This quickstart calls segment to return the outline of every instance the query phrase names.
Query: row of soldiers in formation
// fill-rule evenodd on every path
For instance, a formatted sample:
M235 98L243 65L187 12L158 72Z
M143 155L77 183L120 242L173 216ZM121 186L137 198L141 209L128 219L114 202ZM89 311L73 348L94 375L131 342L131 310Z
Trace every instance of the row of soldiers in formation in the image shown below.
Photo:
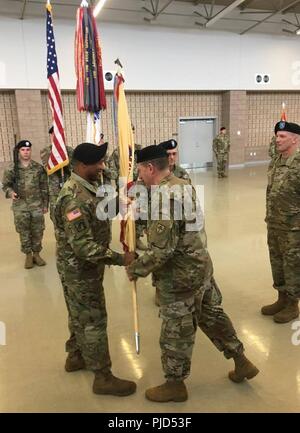
M213 265L207 249L206 234L203 225L199 231L188 231L185 220L178 220L172 212L168 220L164 218L161 207L157 208L159 219L147 221L147 249L138 257L133 253L120 254L110 249L110 221L100 221L96 216L96 208L102 198L97 196L100 174L104 175L107 143L97 146L90 143L82 143L75 148L72 158L72 173L60 190L52 211L57 247L57 268L62 284L68 313L70 337L66 344L67 357L65 367L67 373L87 368L95 373L93 391L97 394L125 396L135 392L136 384L132 381L118 378L112 374L107 333L107 314L105 306L103 283L105 264L125 266L130 281L152 274L154 283L158 291L162 323L160 341L162 366L166 380L164 384L146 390L146 398L155 402L184 401L189 397L184 380L189 376L193 349L197 327L201 329L224 356L234 360L234 369L228 374L231 381L238 382L255 377L259 371L245 356L244 347L237 335L231 321L222 308L222 295L213 275ZM275 322L285 323L299 316L298 302L300 295L300 170L300 126L292 123L280 122L274 126L279 156L271 162L268 173L267 202L267 216L268 242L274 285L278 293L278 301L262 308L262 314L273 316ZM18 199L13 189L13 172L11 168L5 172L3 186L6 196L12 198L14 215L19 206L24 219L28 213L33 223L35 212L43 213L47 207L46 189L42 167L33 161L26 163L25 153L32 145L21 141L18 145L20 154L20 194ZM185 188L190 182L187 173L174 164L176 143L173 139L158 145L153 145L137 151L136 158L139 179L148 187L154 185ZM185 200L176 203L176 197L170 196L170 210L175 209L177 205L182 207L182 215L186 215L184 208ZM31 248L34 253L42 247L34 244L32 231ZM196 206L196 197L193 189L192 200ZM39 197L39 202L32 199Z

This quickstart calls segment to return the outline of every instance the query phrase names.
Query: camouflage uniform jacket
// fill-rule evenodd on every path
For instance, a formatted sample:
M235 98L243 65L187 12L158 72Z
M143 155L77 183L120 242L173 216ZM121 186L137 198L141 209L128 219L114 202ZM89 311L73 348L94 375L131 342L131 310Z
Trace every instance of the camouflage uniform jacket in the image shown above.
M191 183L191 180L189 175L187 171L183 168L178 165L175 165L172 171L173 174L178 178L186 180L190 183Z
M300 231L300 150L299 149L291 156L285 159L280 155L271 161L268 170L267 203L266 221L269 227L275 228L288 231Z
M213 272L213 268L210 256L206 248L206 234L203 228L199 231L186 231L186 221L184 215L184 201L180 199L180 204L176 203L176 198L171 196L170 199L170 209L174 209L178 205L182 207L182 212L183 218L180 220L174 218L174 212L171 211L170 219L164 214L164 210L160 207L158 220L148 219L147 231L148 235L148 250L131 264L128 268L129 274L136 278L141 277L145 277L152 272L153 274L155 286L160 290L161 300L161 304L169 304L186 298L194 294L196 290L201 288L206 280L212 276ZM184 185L189 185L187 181L180 179L171 174L163 179L159 186L173 187L178 185L182 193ZM195 205L195 197L193 197L193 205ZM151 214L151 210L149 210L149 217ZM153 198L150 203L153 204Z
M97 218L96 212L97 206L102 199L96 197L97 185L93 185L72 172L71 176L64 185L60 192L56 203L55 216L57 251L58 256L63 258L66 271L66 278L70 277L74 280L74 276L79 278L87 275L88 273L97 271L98 266L102 264L110 264L123 265L123 255L113 251L108 248L110 237L110 230L109 221L102 221Z
M48 191L47 176L43 167L38 163L32 160L27 167L22 166L20 161L18 167L18 178L17 182L18 186L18 193L19 199L13 201L12 208L21 211L39 209L48 209L48 204L49 200ZM3 180L3 190L5 193L6 198L11 198L11 194L13 191L13 187L15 183L15 175L14 166L12 165L5 170Z
M273 136L270 142L268 153L268 155L272 158L278 157L279 153L277 149L276 142L276 138L277 137Z
M61 170L57 170L57 171L48 176L49 190L49 194L51 199L56 200L61 189ZM72 168L71 162L74 149L70 146L66 146L70 162L68 166L64 167L64 181L66 181L70 176ZM41 160L44 167L46 168L51 151L51 145L50 145L43 148L40 153Z
M115 148L109 157L107 161L107 169L109 170L105 170L105 175L116 182L117 184L120 174L119 151L119 149ZM133 179L135 182L138 178L137 164L134 161L133 175Z
M230 147L230 140L228 135L226 134L218 134L213 141L213 150L215 154L224 154L229 153Z

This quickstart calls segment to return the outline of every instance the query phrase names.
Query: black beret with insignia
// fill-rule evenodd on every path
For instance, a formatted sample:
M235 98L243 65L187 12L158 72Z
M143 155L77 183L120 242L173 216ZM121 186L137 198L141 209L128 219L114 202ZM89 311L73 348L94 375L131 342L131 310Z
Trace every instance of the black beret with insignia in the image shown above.
M166 158L168 157L167 153L165 149L159 145L151 145L139 150L136 151L136 157L137 163L140 163L149 161L161 158Z
M55 127L51 126L48 132L49 134L49 135L53 133L54 132L54 128Z
M32 143L28 140L21 140L21 141L17 143L15 147L16 149L20 149L24 147L29 148L33 147L32 146Z
M279 121L275 126L274 133L275 131L275 135L278 131L284 131L294 133L300 135L300 127L298 124L290 122L283 121Z
M159 144L161 146L166 150L171 150L176 148L177 146L177 141L173 139L172 139L165 141Z
M101 161L105 157L107 150L108 144L107 142L99 146L91 143L83 143L78 145L75 149L73 155L73 160L81 162L85 164L86 165L92 165L97 163Z

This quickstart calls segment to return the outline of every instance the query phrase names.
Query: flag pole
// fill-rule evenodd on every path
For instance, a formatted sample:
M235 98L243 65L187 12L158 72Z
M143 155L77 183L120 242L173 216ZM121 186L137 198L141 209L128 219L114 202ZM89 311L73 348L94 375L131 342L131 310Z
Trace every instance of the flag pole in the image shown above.
M133 290L132 289L133 302L134 322L135 343L136 347L136 353L139 354L140 352L140 338L139 329L138 314L137 295L137 286L136 281L134 281Z
M120 178L125 177L127 181L127 183L133 181L132 177L134 160L134 142L125 94L123 85L124 81L122 69L123 69L121 61L117 58L114 63L118 66L118 69L115 76L120 78L115 81L116 89L114 89L114 98L116 98L117 104L117 113L116 117L117 121L117 136L119 144ZM130 203L127 208L127 216L125 217L127 224L127 230L121 229L121 239L124 247L126 246L125 251L134 252L136 248L135 243L136 236L135 233L135 219L133 213L132 205ZM134 336L136 349L136 353L140 354L140 340L138 315L137 292L137 284L135 280L132 285L133 316L134 322ZM131 168L129 162L128 156L132 161ZM129 149L131 146L131 156L129 157ZM126 186L120 190L127 190Z

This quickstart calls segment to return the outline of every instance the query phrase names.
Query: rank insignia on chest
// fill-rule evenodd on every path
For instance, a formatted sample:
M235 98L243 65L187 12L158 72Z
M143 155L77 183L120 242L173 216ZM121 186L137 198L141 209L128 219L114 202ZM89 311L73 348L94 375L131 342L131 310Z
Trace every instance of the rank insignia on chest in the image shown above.
M160 234L164 232L165 230L165 226L161 224L158 224L156 230L157 233Z
M79 220L74 223L74 228L77 232L81 232L85 230L87 228L84 220Z
M78 218L82 216L81 211L80 213L80 208L79 210L78 208L68 213L67 216L68 221L72 221L77 219Z

